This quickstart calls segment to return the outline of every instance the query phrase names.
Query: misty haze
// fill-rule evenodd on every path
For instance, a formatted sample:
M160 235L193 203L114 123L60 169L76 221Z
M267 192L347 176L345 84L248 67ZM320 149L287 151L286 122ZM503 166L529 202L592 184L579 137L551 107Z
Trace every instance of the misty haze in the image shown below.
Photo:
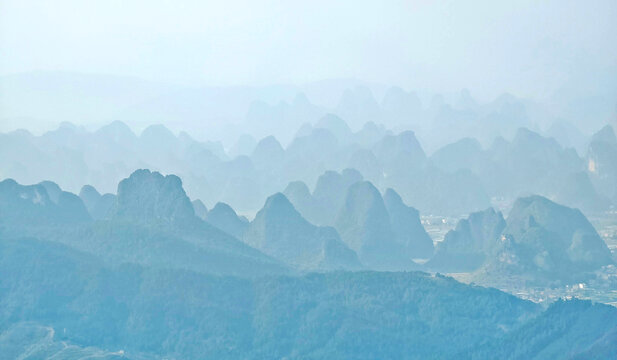
M383 3L358 1L155 1L0 0L0 359L617 359L617 3L611 0L573 1L387 1Z

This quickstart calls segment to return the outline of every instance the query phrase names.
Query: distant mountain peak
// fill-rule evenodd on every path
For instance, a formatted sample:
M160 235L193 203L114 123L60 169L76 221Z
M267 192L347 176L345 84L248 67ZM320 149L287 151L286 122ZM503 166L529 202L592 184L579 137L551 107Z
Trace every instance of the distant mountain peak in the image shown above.
M243 217L239 217L233 208L227 204L219 201L207 214L205 218L206 221L229 234L234 236L237 238L241 238L248 225L248 221Z
M355 269L360 267L356 254L345 246L334 229L329 227L318 227L306 221L282 193L276 193L268 198L264 206L256 215L243 237L246 242L270 255L303 269Z
M125 218L148 222L152 221L175 222L194 218L195 214L192 205L183 188L181 179L174 175L164 176L158 172L152 172L146 169L135 170L128 178L121 181L118 186L117 199L116 217Z
M154 124L145 128L140 135L140 140L148 144L153 147L164 146L168 147L172 146L178 142L178 139L174 133L162 124Z
M270 214L280 214L278 213L295 214L300 215L295 209L291 203L284 194L278 192L268 197L262 210Z
M606 125L602 128L592 136L592 142L604 142L617 145L617 138L613 129L611 125Z
M507 226L504 230L504 234L512 235L518 247L544 250L546 257L551 259L551 263L555 264L553 268L541 268L548 271L560 271L562 276L566 276L569 269L592 270L613 262L608 248L586 217L578 210L561 205L539 195L535 195L518 199L515 203L507 218Z
M39 185L43 186L46 190L48 195L51 200L52 201L57 204L59 200L60 195L62 192L62 190L59 185L51 181L46 180L39 183Z
M263 138L257 143L255 151L259 151L256 149L267 149L274 150L278 151L283 149L280 143L276 138L275 136L271 135L270 135Z

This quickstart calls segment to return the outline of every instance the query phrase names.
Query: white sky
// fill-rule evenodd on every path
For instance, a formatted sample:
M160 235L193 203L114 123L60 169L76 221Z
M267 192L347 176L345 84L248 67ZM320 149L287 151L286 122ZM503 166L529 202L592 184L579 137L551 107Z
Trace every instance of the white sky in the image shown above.
M147 79L214 85L301 83L332 78L352 78L413 88L447 91L468 88L481 97L493 97L505 90L521 96L544 97L563 85L591 73L596 75L617 64L617 1L440 1L262 1L240 0L213 1L115 0L59 0L51 1L19 0L0 0L0 74L39 70L62 70L137 76Z

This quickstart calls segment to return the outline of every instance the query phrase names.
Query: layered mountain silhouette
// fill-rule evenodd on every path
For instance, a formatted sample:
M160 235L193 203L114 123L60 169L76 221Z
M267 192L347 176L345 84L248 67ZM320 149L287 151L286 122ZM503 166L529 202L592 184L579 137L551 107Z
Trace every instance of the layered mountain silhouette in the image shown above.
M573 148L562 147L555 139L544 137L537 133L524 128L519 128L511 142L501 138L496 138L488 149L484 150L478 141L472 138L466 138L437 150L430 158L431 163L438 168L449 172L470 171L480 182L488 195L504 198L515 198L523 194L535 193L544 195L554 200L593 214L607 210L611 204L610 197L612 193L609 189L612 185L603 186L599 175L590 170L596 168L592 149L587 156L587 170L583 161ZM610 127L603 129L604 135L599 135L595 144L590 145L590 149L595 147L604 148L602 144L611 143ZM611 161L599 161L607 163Z
M267 134L257 143L251 135L241 135L246 143L244 151L226 150L220 142L198 141L185 132L174 133L162 125L151 125L137 135L124 123L117 121L92 132L65 122L56 130L37 137L23 130L1 135L0 158L12 161L0 161L0 172L22 183L38 183L47 178L53 178L62 188L77 192L85 184L91 184L102 194L115 192L116 184L137 168L152 168L179 175L192 198L201 200L208 209L221 201L243 213L255 213L270 194L284 190L290 182L301 181L313 188L323 173L355 169L382 191L394 188L404 201L426 214L459 216L490 207L490 198L501 198L511 202L521 195L536 193L593 214L608 210L615 200L613 161L616 146L612 129L609 125L592 138L584 159L573 149L521 126L513 114L512 123L520 125L507 134L497 134L488 140L479 132L462 132L454 139L431 154L424 149L427 129L394 131L370 120L354 133L341 115L324 113L302 123L302 130L285 142ZM463 96L466 109L450 110L464 121L477 121L479 116L465 117L465 112L484 112L486 117L509 118L508 112L516 113L520 100L506 96L480 111L467 96ZM391 90L388 101L393 109L379 112L388 119L388 111L407 113L413 110L404 110L413 96L397 90ZM325 222L337 214L318 215L304 214L308 220L320 225L332 225ZM585 180L580 173L587 173L591 181L591 188ZM586 200L596 193L599 201Z
M49 182L33 185L21 185L11 179L0 182L0 223L5 227L7 232L18 231L25 231L33 227L48 227L78 225L91 222L91 218L86 208L80 198L74 194L62 191L56 184ZM47 192L49 187L52 196Z
M358 194L350 193L355 185L362 182L362 175L354 170L347 169L340 173L329 171L320 176L312 194L304 182L293 182L288 185L284 193L299 212L316 223L335 226L345 241L345 237L341 231L352 231L339 223L339 217L357 216L359 223L351 225L360 227L353 231L364 233L364 226L361 222L374 222L375 226L381 226L386 239L385 247L393 246L404 252L395 257L403 255L412 258L430 258L433 252L433 242L420 223L419 211L406 205L395 191L391 189L386 190L383 198L377 189L369 182L365 182L365 186L371 189ZM373 196L376 205L375 209L370 209L361 200L366 195L368 203ZM353 246L347 243L357 252L360 246ZM371 237L375 237L380 230L376 229ZM367 225L369 231L373 225ZM354 211L359 213L351 215Z
M246 243L276 258L301 269L326 270L334 270L339 269L356 270L362 267L355 253L342 242L334 228L315 226L306 221L283 194L278 193L269 197L264 206L257 214L242 237Z
M219 202L206 214L205 220L209 223L239 239L241 239L249 224L248 220L246 218L238 216L234 210L229 205Z
M147 170L137 170L128 178L121 181L118 186L117 201L114 213L114 217L143 223L158 222L177 224L192 220L195 216L192 204L183 189L181 180L175 175L164 176L157 172L151 172Z
M395 240L396 236L392 228L391 220L380 193L370 182L362 181L354 184L348 189L345 201L336 219L335 227L346 244L357 253L362 262L373 269L388 270L401 270L417 268L417 266L411 259L403 245Z
M608 359L617 358L617 311L613 306L617 284L614 221L617 202L617 136L606 120L614 115L614 100L591 93L543 104L506 93L489 102L478 101L465 89L458 93L431 94L351 80L324 81L298 86L210 87L157 84L130 78L64 73L35 72L0 77L0 123L6 130L24 124L61 124L55 129L39 134L20 129L0 135L0 358L212 359ZM89 126L119 119L92 131ZM448 273L469 285L438 273Z
M609 249L583 214L578 210L559 205L540 195L517 199L505 222L501 214L491 209L471 215L458 223L456 229L447 233L443 241L438 244L435 255L426 265L430 268L451 272L460 272L479 271L478 279L502 279L511 276L518 276L538 283L579 281L588 277L593 271L614 263Z
M467 272L476 270L484 264L490 256L494 256L496 250L499 246L500 237L506 225L506 223L501 213L489 208L487 210L470 214L468 218L460 220L457 224L455 229L448 232L445 236L444 240L437 245L434 257L427 263L427 267L447 272Z
M84 185L79 194L79 195L91 216L95 219L103 219L112 215L111 210L116 202L116 196L108 193L102 195L93 187L89 185Z
M389 215L391 224L391 228L394 234L394 238L405 250L408 256L412 258L422 258L426 259L432 257L434 249L433 242L421 223L419 212L415 208L407 206L393 189L387 189L383 196L383 200Z
M194 210L196 216L203 220L205 220L207 216L208 212L208 210L204 203L201 200L197 199L191 202L193 206L193 210Z
M566 207L539 196L533 196L517 200L507 219L507 225L503 232L506 238L506 253L513 255L512 265L508 260L505 268L511 267L522 272L530 271L535 275L541 275L549 279L560 278L565 279L574 277L578 274L595 270L605 265L614 264L607 246L587 219L579 210Z
M68 192L59 192L57 203L50 199L43 185L23 186L10 179L0 183L0 213L4 214L1 220L6 225L3 233L5 237L28 236L59 242L100 257L113 264L132 262L150 266L187 269L199 272L245 276L255 276L268 273L283 273L289 271L285 265L246 245L232 236L197 217L178 177L140 169L118 185L118 195L113 197L114 202L108 210L110 214L94 222L81 198ZM84 198L94 198L91 190L84 190ZM97 202L103 201L104 195Z

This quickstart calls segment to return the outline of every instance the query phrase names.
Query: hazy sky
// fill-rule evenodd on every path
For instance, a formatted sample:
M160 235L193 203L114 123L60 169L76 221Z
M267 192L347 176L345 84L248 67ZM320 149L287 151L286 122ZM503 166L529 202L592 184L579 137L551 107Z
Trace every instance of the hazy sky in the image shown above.
M492 97L504 90L523 96L545 97L566 83L590 73L597 75L617 65L617 1L428 1L262 1L240 0L213 1L113 0L65 0L45 1L23 0L0 0L0 74L37 70L57 70L132 75L148 79L215 85L293 83L297 84L331 78L352 78L413 88L453 91L466 87L481 97Z

